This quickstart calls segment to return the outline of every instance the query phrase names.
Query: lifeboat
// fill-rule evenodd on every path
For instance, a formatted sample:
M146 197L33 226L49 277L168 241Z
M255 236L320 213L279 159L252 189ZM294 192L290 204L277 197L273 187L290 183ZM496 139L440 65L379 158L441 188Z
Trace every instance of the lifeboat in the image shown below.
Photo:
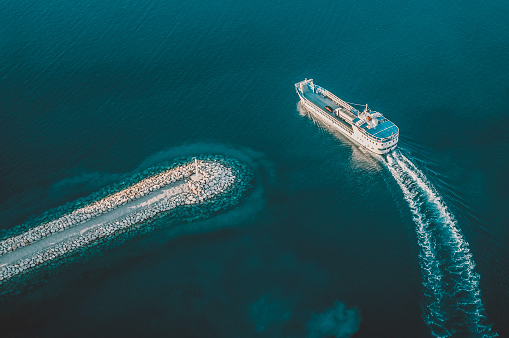
M325 106L325 109L330 112L333 113L333 109L329 106Z

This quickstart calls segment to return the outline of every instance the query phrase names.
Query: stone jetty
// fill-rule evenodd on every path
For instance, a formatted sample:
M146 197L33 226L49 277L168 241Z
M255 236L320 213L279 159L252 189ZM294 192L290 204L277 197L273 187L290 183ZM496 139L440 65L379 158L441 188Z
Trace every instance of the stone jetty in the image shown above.
M94 242L126 232L155 216L162 214L180 206L199 205L223 194L237 184L245 184L237 171L225 161L207 159L203 160L194 160L146 178L124 189L48 222L38 225L19 235L0 241L0 283L27 271L78 249L92 245ZM226 203L217 203L215 208L220 209Z

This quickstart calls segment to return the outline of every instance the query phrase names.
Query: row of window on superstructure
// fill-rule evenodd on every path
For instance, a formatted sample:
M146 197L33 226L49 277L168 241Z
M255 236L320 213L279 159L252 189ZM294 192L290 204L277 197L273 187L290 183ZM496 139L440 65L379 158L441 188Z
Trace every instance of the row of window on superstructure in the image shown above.
M368 139L368 141L376 145L383 145L383 142L380 142L380 144L377 142L372 141L372 140L365 136L362 136L367 139ZM390 140L392 141L387 142L387 144L391 144L389 143L394 142L394 140Z

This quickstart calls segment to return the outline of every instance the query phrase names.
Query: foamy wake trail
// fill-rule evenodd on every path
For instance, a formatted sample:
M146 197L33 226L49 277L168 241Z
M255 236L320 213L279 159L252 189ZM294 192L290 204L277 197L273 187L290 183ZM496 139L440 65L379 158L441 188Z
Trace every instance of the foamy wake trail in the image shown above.
M387 166L402 190L405 198L409 205L415 224L420 251L419 258L422 272L425 297L423 309L423 317L435 337L449 337L464 334L472 334L476 336L498 336L487 322L479 285L479 274L474 271L475 265L467 243L464 239L458 227L457 222L447 208L441 197L423 173L406 157L399 150L387 155Z

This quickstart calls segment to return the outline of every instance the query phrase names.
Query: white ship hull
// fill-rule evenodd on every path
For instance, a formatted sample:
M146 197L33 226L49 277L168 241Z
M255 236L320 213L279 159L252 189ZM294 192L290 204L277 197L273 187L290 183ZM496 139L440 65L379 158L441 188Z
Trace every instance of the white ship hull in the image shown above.
M380 113L370 114L365 112L361 113L356 110L344 101L338 98L326 90L317 86L313 85L312 80L305 80L295 85L302 104L306 110L318 119L335 130L340 132L366 149L377 154L385 154L395 149L399 139L399 131L396 126L386 119ZM314 92L308 92L307 96L311 96L311 100L307 98L305 89L303 89L303 85L310 85ZM383 122L374 126L370 122L376 119ZM326 107L331 109L335 106L334 113L326 111ZM320 107L319 104L328 103L331 106ZM319 88L320 98L315 92L316 88ZM372 118L367 116L375 116ZM379 133L381 137L377 137ZM312 101L313 97L315 102Z

